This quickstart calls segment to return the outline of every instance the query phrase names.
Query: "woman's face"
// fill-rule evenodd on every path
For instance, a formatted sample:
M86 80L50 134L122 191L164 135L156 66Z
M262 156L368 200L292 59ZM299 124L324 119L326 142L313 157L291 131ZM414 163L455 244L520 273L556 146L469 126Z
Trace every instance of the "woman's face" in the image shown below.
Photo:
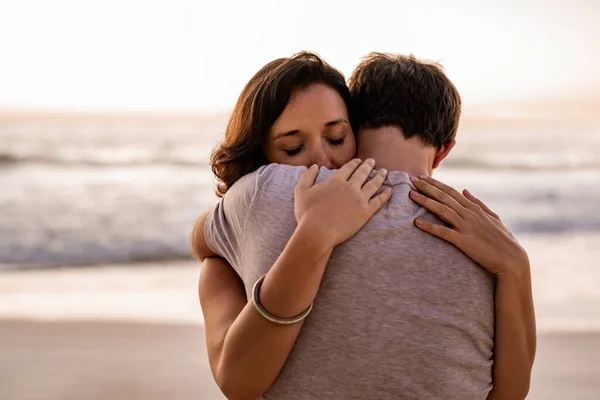
M337 169L355 157L356 148L355 139L350 125L346 106L341 96L331 87L321 84L313 84L307 88L294 93L283 112L271 127L265 145L265 152L268 162L298 166L305 166L309 167L314 164L331 169Z

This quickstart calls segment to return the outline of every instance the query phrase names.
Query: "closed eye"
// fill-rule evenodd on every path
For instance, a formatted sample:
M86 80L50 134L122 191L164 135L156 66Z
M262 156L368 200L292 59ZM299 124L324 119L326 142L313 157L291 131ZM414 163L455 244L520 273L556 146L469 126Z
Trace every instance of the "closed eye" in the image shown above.
M302 150L303 146L298 146L297 148L289 150L284 150L287 155L290 156L294 156L299 154Z
M343 137L339 139L329 139L328 142L333 145L342 145L344 142L345 138Z

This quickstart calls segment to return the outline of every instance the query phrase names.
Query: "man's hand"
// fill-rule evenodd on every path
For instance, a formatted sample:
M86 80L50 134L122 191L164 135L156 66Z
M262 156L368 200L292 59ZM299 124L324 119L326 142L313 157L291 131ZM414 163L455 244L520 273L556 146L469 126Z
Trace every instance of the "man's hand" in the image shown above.
M325 181L314 184L320 169L315 165L310 168L302 174L295 189L295 215L298 225L311 230L318 239L332 248L353 236L391 197L391 188L386 188L381 194L375 195L384 183L388 171L382 169L370 180L366 182L375 164L374 160L368 159L362 163L360 159L354 159L343 166Z

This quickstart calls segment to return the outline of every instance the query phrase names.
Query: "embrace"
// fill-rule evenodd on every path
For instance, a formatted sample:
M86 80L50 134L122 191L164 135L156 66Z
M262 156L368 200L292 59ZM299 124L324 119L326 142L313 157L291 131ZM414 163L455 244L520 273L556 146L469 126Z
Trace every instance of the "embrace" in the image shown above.
M244 87L230 117L224 139L214 151L211 159L221 201L196 221L192 237L193 253L203 262L199 284L199 295L205 321L207 349L213 377L228 399L524 399L528 393L536 343L535 322L528 255L497 215L465 189L462 193L430 177L454 146L461 112L461 96L438 64L408 56L373 53L363 59L346 83L345 77L315 54L304 52L272 61L259 70Z

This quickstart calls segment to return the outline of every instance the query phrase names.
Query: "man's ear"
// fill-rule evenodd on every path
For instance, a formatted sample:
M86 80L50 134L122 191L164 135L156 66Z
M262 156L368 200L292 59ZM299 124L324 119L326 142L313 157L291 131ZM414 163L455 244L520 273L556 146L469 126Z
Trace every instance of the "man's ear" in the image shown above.
M442 146L437 152L434 158L432 168L433 169L437 168L443 159L447 158L446 157L455 145L456 143L455 139L451 139L443 145Z

